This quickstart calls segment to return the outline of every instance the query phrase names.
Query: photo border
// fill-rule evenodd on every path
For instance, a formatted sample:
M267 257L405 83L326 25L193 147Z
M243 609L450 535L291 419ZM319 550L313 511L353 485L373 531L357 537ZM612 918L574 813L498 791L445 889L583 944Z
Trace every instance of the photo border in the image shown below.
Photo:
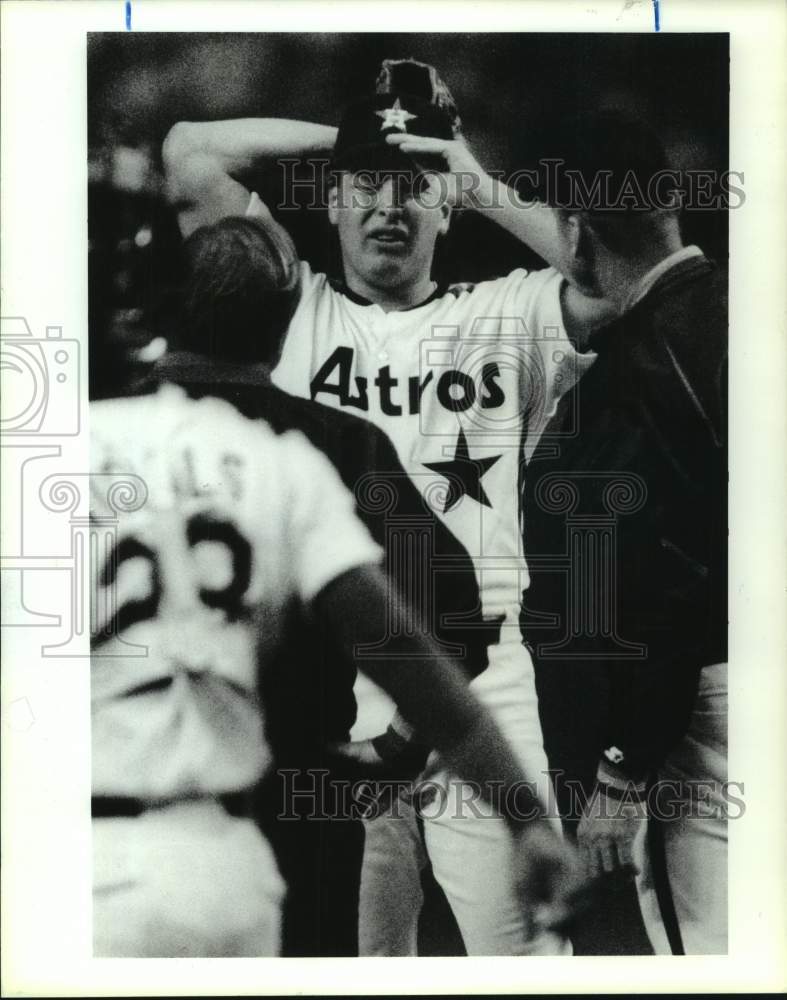
M390 31L417 24L418 31L537 31L640 32L659 31L729 31L731 36L730 167L745 173L746 206L730 214L731 483L730 488L730 776L745 783L746 816L730 825L730 955L716 958L594 957L516 959L92 959L90 915L90 715L88 639L72 659L42 656L40 628L4 628L2 798L4 995L192 995L548 992L769 991L787 987L785 896L787 881L784 762L787 757L785 579L785 299L785 32L787 13L778 0L742 0L738 3L524 0L514 4L392 0L375 5L314 0L209 3L174 0L67 2L8 0L2 4L2 316L23 317L39 342L53 326L78 343L79 435L46 434L34 443L57 457L57 472L83 475L87 469L87 226L86 32L92 31L189 31L300 31ZM20 559L50 559L54 573L35 595L38 606L61 608L69 566L68 529L49 557L50 519L45 507L23 510L39 545L23 552L18 518L23 506L19 453L3 441L3 552ZM21 595L5 594L4 611Z

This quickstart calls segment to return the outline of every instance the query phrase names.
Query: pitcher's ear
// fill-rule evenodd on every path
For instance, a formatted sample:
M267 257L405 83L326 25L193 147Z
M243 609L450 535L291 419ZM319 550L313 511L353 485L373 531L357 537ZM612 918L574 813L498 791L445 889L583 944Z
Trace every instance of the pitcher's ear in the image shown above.
M328 191L328 217L331 224L335 226L338 224L339 202L338 183L332 183Z

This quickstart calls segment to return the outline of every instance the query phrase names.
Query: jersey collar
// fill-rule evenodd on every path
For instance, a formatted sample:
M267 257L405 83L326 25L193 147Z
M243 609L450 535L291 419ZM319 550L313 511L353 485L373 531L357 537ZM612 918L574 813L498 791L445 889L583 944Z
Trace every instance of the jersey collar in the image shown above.
M333 289L347 298L356 304L363 306L371 306L377 304L370 300L360 295L348 287L345 282L330 278L329 283ZM414 305L401 310L393 310L400 312L410 311L426 305L438 298L442 297L448 289L448 282L438 282L437 286L431 294L423 301Z

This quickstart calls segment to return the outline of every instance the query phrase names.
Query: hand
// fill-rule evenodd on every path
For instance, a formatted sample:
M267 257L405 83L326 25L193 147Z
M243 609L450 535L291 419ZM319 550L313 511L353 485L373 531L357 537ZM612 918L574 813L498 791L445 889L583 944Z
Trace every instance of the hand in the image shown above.
M578 844L588 866L588 870L592 876L620 871L629 871L635 874L639 871L633 860L633 842L647 820L647 808L645 803L632 799L616 800L603 793L603 786L598 786L587 806L578 828Z
M353 761L366 767L379 768L384 767L384 762L375 749L372 740L360 740L350 742L329 744L328 749L340 756Z
M471 152L463 138L451 140L425 137L403 133L392 133L386 136L386 141L391 145L398 146L403 153L410 155L417 161L419 156L442 156L446 163L447 201L452 206L474 207L484 191L492 184L492 180Z
M541 931L565 932L567 926L589 902L591 886L577 851L557 833L546 820L540 819L529 822L514 834L516 887L523 903L524 912L530 915L532 937Z

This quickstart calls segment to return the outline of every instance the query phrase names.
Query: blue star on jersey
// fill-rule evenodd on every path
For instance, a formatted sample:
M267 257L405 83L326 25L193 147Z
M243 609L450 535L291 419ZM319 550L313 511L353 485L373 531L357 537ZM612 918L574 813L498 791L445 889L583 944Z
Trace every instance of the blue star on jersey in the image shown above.
M492 505L481 483L481 479L502 456L498 455L480 459L470 459L466 437L460 428L453 459L447 461L432 463L422 463L429 469L447 478L449 482L449 488L442 513L448 513L465 494L481 504L491 508Z
M392 107L374 112L377 116L383 119L380 129L382 131L391 128L396 129L403 132L407 131L406 122L418 117L401 107L400 99L398 97Z

